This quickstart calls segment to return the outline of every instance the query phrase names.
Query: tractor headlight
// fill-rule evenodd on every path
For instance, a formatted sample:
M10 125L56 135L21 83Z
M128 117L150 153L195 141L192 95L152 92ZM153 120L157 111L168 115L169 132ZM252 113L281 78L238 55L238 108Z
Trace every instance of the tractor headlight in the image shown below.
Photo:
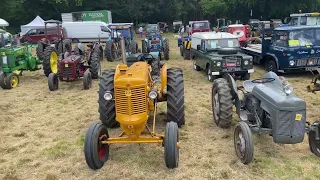
M249 63L249 61L247 60L246 61L245 59L244 64L246 67Z
M294 66L295 63L294 60L290 60L289 63L290 66Z
M221 66L221 62L217 62L216 66L217 64L217 66Z
M149 93L149 98L152 99L156 99L157 97L157 92L155 90L151 90Z
M293 92L293 88L291 84L290 85L289 83L285 85L284 88L284 92L288 95L292 93Z
M109 101L112 100L113 97L110 91L106 91L104 94L104 96L103 96L105 100Z

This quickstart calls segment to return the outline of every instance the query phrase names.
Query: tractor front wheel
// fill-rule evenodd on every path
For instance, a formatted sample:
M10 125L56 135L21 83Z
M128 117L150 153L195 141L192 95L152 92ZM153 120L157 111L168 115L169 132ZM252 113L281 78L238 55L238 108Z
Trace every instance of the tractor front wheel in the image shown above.
M191 58L190 50L186 49L185 48L183 54L184 60L190 60Z
M91 73L89 69L87 69L84 74L83 79L83 84L84 90L88 90L91 86L92 82L92 78Z
M6 84L5 79L5 74L2 72L0 72L0 85L2 89L6 89L6 85L5 82Z
M163 46L164 50L163 48L164 54L164 58L165 60L169 60L169 44L168 40L166 40L163 42Z
M233 105L233 101L231 93L231 90L226 79L222 78L218 78L220 79L216 79L213 83L212 90L212 95L211 100L212 98L212 104L213 118L216 125L221 128L228 128L231 126L232 120L233 111L232 109Z
M174 122L168 122L166 126L164 142L165 161L167 168L173 169L178 167L179 157L179 149L178 145L179 141L178 127L176 123Z
M112 98L112 100L107 100L103 97L105 97L105 93L108 92L112 94L113 97L114 95L114 78L115 70L107 70L102 73L102 74L100 78L99 89L99 100L98 98L99 108L100 118L101 122L109 128L112 128L119 127L119 122L115 120L116 115L115 106L115 102Z
M183 73L181 69L179 68L169 68L167 71L167 120L168 122L172 121L177 123L179 127L180 127L185 124L184 103L184 86Z
M17 87L19 83L19 76L15 73L10 73L5 79L5 84L6 88L4 89L11 89Z
M253 155L254 149L251 131L247 123L243 122L239 122L236 126L234 132L234 143L236 154L243 164L249 164L253 159Z
M59 84L59 82L58 75L54 73L50 73L48 77L48 86L50 91L53 91L58 90Z
M109 156L109 145L107 144L102 144L102 142L108 140L109 136L107 128L103 124L99 123L93 123L89 128L86 134L84 144L84 149L85 159L87 164L91 169L96 170L102 168L105 162L108 160Z
M308 135L309 145L311 152L317 156L320 157L320 140L317 140L316 137L316 131L310 131ZM320 123L319 121L314 122L318 124L319 123ZM316 128L319 128L317 129L319 132L320 128L318 127Z
M43 62L43 68L44 74L48 77L50 73L58 73L59 59L57 50L54 47L48 46L45 48Z

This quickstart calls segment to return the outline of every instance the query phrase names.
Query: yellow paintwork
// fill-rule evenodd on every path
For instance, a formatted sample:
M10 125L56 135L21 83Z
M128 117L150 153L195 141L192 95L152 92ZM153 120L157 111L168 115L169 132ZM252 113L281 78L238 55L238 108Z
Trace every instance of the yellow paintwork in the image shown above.
M53 73L57 73L58 71L58 57L56 53L57 52L52 52L50 58L50 66L51 70Z
M17 76L12 76L10 80L11 86L13 88L17 87L17 86L19 82L19 80Z
M160 93L162 94L167 84L167 64L164 64L162 68L161 69L161 86Z
M295 120L300 121L301 121L302 117L303 117L302 114L296 114L296 116Z

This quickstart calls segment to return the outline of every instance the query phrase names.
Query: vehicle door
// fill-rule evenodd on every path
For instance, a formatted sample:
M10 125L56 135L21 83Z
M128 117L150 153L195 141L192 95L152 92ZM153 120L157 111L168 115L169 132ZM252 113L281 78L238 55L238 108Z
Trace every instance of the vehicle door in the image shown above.
M34 43L34 40L33 39L36 34L37 34L37 30L33 29L31 29L31 30L27 32L25 38L26 42L33 43Z
M200 48L201 49L197 50L196 63L200 68L204 69L206 68L207 58L205 57L206 47L205 40L201 40Z
M289 63L285 62L284 55L285 54L287 53L288 45L288 39L289 37L287 32L283 31L277 31L279 32L274 32L271 39L269 52L266 52L277 57L278 61L278 65L279 67L284 65L287 66L289 65L287 64Z
M32 43L36 43L43 38L45 38L45 33L44 29L38 29L36 34L34 35L32 39Z
M47 37L51 42L55 39L58 38L58 28L49 28L51 29L47 29ZM44 39L46 37L44 34Z

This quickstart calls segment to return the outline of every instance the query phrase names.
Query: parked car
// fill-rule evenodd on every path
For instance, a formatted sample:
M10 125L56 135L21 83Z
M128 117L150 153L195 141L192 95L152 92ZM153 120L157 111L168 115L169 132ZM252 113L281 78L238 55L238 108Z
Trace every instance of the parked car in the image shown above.
M29 42L27 43L37 44L37 42L43 38L46 38L45 31L45 29L43 28L35 28L37 29L32 29L30 30L20 38L20 42L22 43ZM57 29L56 27L52 28L47 28L47 38L51 41L56 38L58 38L58 34Z

